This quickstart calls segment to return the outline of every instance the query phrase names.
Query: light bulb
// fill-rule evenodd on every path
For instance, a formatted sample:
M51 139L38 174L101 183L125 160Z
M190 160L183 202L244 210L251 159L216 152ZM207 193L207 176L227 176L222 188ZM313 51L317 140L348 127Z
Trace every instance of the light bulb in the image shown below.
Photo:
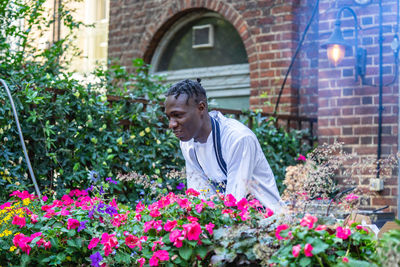
M345 53L345 48L343 45L333 44L329 44L327 48L327 55L330 62L336 66L341 62L344 57Z

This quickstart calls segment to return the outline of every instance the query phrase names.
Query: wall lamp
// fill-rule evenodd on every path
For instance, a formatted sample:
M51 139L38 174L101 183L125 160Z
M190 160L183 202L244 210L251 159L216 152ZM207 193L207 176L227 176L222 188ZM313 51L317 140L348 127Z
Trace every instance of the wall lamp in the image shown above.
M326 42L320 46L327 49L327 55L330 62L336 67L344 58L346 46L350 48L354 45L344 39L340 26L341 24L340 19L342 14L345 10L349 11L352 15L354 19L355 39L354 43L356 56L355 57L356 60L355 65L355 80L357 81L359 76L364 77L366 69L366 50L358 46L358 34L359 26L357 21L357 17L353 9L349 7L342 7L337 14L336 20L334 24L334 31Z

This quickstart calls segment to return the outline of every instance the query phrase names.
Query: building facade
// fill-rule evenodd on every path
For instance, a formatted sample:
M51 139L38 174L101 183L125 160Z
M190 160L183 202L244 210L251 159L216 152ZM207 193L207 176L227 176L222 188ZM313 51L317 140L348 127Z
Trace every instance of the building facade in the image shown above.
M108 58L118 60L128 68L132 68L132 59L141 58L152 65L152 72L167 75L170 82L184 78L202 78L209 95L220 107L260 109L269 113L277 107L277 113L318 118L318 143L344 142L345 152L357 153L356 162L363 163L368 157L381 158L397 153L398 141L398 120L399 92L396 36L399 31L398 0L249 0L114 0L110 4L108 46ZM367 57L356 57L354 44L346 48L344 59L336 66L328 61L326 54L327 49L321 47L334 29L338 11L344 38L353 44L357 38L359 47L365 49ZM377 191L369 200L368 205L374 208L389 206L386 210L397 212L398 204L398 174L394 173L385 178L383 190ZM365 173L357 176L356 183L368 190L370 179L377 174ZM362 61L356 71L356 58Z

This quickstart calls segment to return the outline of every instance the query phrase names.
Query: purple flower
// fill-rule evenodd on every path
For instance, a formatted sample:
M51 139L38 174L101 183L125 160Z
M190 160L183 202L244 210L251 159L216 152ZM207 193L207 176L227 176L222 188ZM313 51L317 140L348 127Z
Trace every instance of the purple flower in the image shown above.
M88 215L90 219L92 219L94 215L95 209L94 207L91 211L89 211Z
M183 190L185 188L185 184L183 183L179 183L176 187L177 190Z
M109 206L107 204L107 207L105 211L105 212L111 216L114 214L118 213L118 212L115 207Z
M106 181L110 183L117 184L118 184L118 181L113 180L111 177L107 177L109 178L106 178Z
M86 225L85 224L89 221L87 220L83 221L80 223L80 225L77 230L79 232L86 228Z
M89 179L93 181L93 182L97 182L99 177L98 173L95 171L90 171L88 175Z
M102 258L101 254L97 251L97 252L91 255L90 256L91 261L92 261L91 265L97 267L99 266L99 264L103 258Z
M104 210L106 206L104 203L99 203L97 207L97 212L102 213L106 212Z
M99 190L100 195L104 194L103 186L101 186L100 191Z

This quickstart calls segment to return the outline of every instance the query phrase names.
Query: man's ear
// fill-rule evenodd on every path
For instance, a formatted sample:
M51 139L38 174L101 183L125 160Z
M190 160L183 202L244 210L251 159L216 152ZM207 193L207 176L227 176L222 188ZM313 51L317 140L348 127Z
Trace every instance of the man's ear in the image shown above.
M197 105L197 106L200 112L201 111L207 111L207 103L205 101L201 100Z

